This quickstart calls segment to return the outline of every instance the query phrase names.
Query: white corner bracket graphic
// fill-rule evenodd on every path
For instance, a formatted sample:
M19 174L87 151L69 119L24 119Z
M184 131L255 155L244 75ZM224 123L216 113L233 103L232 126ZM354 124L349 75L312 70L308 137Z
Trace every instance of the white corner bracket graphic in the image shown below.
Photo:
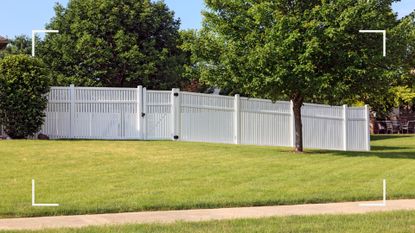
M41 29L43 30L32 30L32 56L35 57L35 43L36 43L35 39L36 33L59 33L59 31L57 30L47 30Z
M36 204L35 201L35 181L36 180L32 179L32 206L35 207L57 207L60 205L58 204Z
M386 41L387 39L386 34L386 30L359 30L359 33L382 33L383 35L383 56L386 57Z
M386 207L386 181L384 178L383 183L383 202L381 203L371 203L359 204L359 206L364 207Z

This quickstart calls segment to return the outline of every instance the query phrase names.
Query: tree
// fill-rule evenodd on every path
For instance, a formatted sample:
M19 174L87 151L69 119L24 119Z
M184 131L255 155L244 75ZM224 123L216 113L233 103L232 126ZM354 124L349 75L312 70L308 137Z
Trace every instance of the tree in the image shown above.
M49 79L47 70L44 65L39 59L30 57L26 55L9 55L0 61L0 124L4 126L4 130L9 137L19 139L25 138L33 135L38 132L43 124L45 115L44 111L47 105L47 99L45 94L49 92Z
M47 35L44 42L39 43L38 56L42 58L54 73L54 84L61 85L73 84L87 86L132 86L143 85L149 88L166 89L180 85L180 77L183 67L184 55L178 47L180 39L179 30L179 20L174 20L174 13L170 11L163 1L139 0L71 0L66 8L59 4L55 6L55 16L46 28L59 30L59 35Z
M205 83L200 82L200 70L197 62L194 62L198 59L193 52L199 45L198 44L199 40L197 31L192 29L188 30L184 30L180 32L181 37L180 48L185 55L185 61L183 67L182 79L183 81L181 87L184 91L195 92L203 92L209 88L203 84Z
M295 120L295 149L299 152L303 151L301 107L305 101L334 104L349 103L359 100L366 101L377 95L382 96L384 92L397 83L402 74L410 70L404 65L404 58L408 49L407 39L409 34L413 33L413 23L408 20L399 21L391 8L392 0L365 1L347 0L313 0L307 1L285 0L266 0L262 1L206 0L207 9L204 13L205 18L203 28L199 33L198 46L194 51L197 58L194 62L199 64L201 79L210 84L254 97L269 98L274 100L286 98L292 101ZM382 57L382 34L362 34L358 31L364 29L379 29L388 31L388 57Z

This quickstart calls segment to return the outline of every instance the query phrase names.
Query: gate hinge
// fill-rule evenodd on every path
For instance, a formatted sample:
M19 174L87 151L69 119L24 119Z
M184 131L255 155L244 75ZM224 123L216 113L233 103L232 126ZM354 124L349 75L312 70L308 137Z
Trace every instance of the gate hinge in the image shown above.
M174 93L174 96L177 97L179 96L179 93Z
M175 135L174 138L174 140L179 140L179 136L177 135Z

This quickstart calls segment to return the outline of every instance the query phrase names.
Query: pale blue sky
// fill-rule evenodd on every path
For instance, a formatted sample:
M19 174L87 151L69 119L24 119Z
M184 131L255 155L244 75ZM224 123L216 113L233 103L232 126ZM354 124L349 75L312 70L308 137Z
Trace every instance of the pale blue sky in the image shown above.
M45 24L47 23L54 14L53 7L55 2L59 2L66 6L68 0L1 0L0 11L0 35L6 36L12 38L16 35L25 34L30 35L32 29L43 29ZM183 29L196 28L197 29L201 27L202 18L200 13L203 7L203 0L165 0L168 6L176 13L176 17L180 18L182 22L181 26ZM415 0L402 0L401 2L394 5L394 9L398 12L401 17L415 10Z

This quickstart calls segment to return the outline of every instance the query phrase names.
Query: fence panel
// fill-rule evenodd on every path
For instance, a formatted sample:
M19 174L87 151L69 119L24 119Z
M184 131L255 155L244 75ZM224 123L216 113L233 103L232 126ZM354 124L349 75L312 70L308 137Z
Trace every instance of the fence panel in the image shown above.
M137 117L137 108L136 89L130 88L84 88L80 87L75 89L75 98L74 127L73 137L83 139L129 139L134 138L138 140L139 136L136 124L136 120L132 122L129 122L130 118L125 117L126 114L133 114ZM126 129L126 125L134 127L129 129L130 135L125 134Z
M349 108L347 112L347 121L348 119L347 126L347 150L357 151L361 150L370 149L369 141L368 136L369 138L369 130L368 126L366 122L367 121L368 113L366 109L362 108Z
M334 106L330 106L310 104L305 104L302 108L303 135L304 148L328 149L339 150L343 150L344 146L343 116L343 107Z
M233 97L193 93L181 92L181 140L186 141L211 142L226 143L233 143L234 137L233 133L234 125L234 99Z
M263 145L280 146L291 146L291 136L292 134L290 124L291 113L290 102L279 102L273 103L272 101L268 100L241 98L241 143L244 144Z
M46 117L45 122L42 128L41 132L48 135L50 138L55 139L71 138L71 89L68 87L52 87L48 95L48 103L47 108L45 112Z
M49 103L46 112L46 117L42 132L53 138L95 139L139 139L137 120L137 100L136 89L132 88L102 88L68 87L70 88L53 87L48 96Z

